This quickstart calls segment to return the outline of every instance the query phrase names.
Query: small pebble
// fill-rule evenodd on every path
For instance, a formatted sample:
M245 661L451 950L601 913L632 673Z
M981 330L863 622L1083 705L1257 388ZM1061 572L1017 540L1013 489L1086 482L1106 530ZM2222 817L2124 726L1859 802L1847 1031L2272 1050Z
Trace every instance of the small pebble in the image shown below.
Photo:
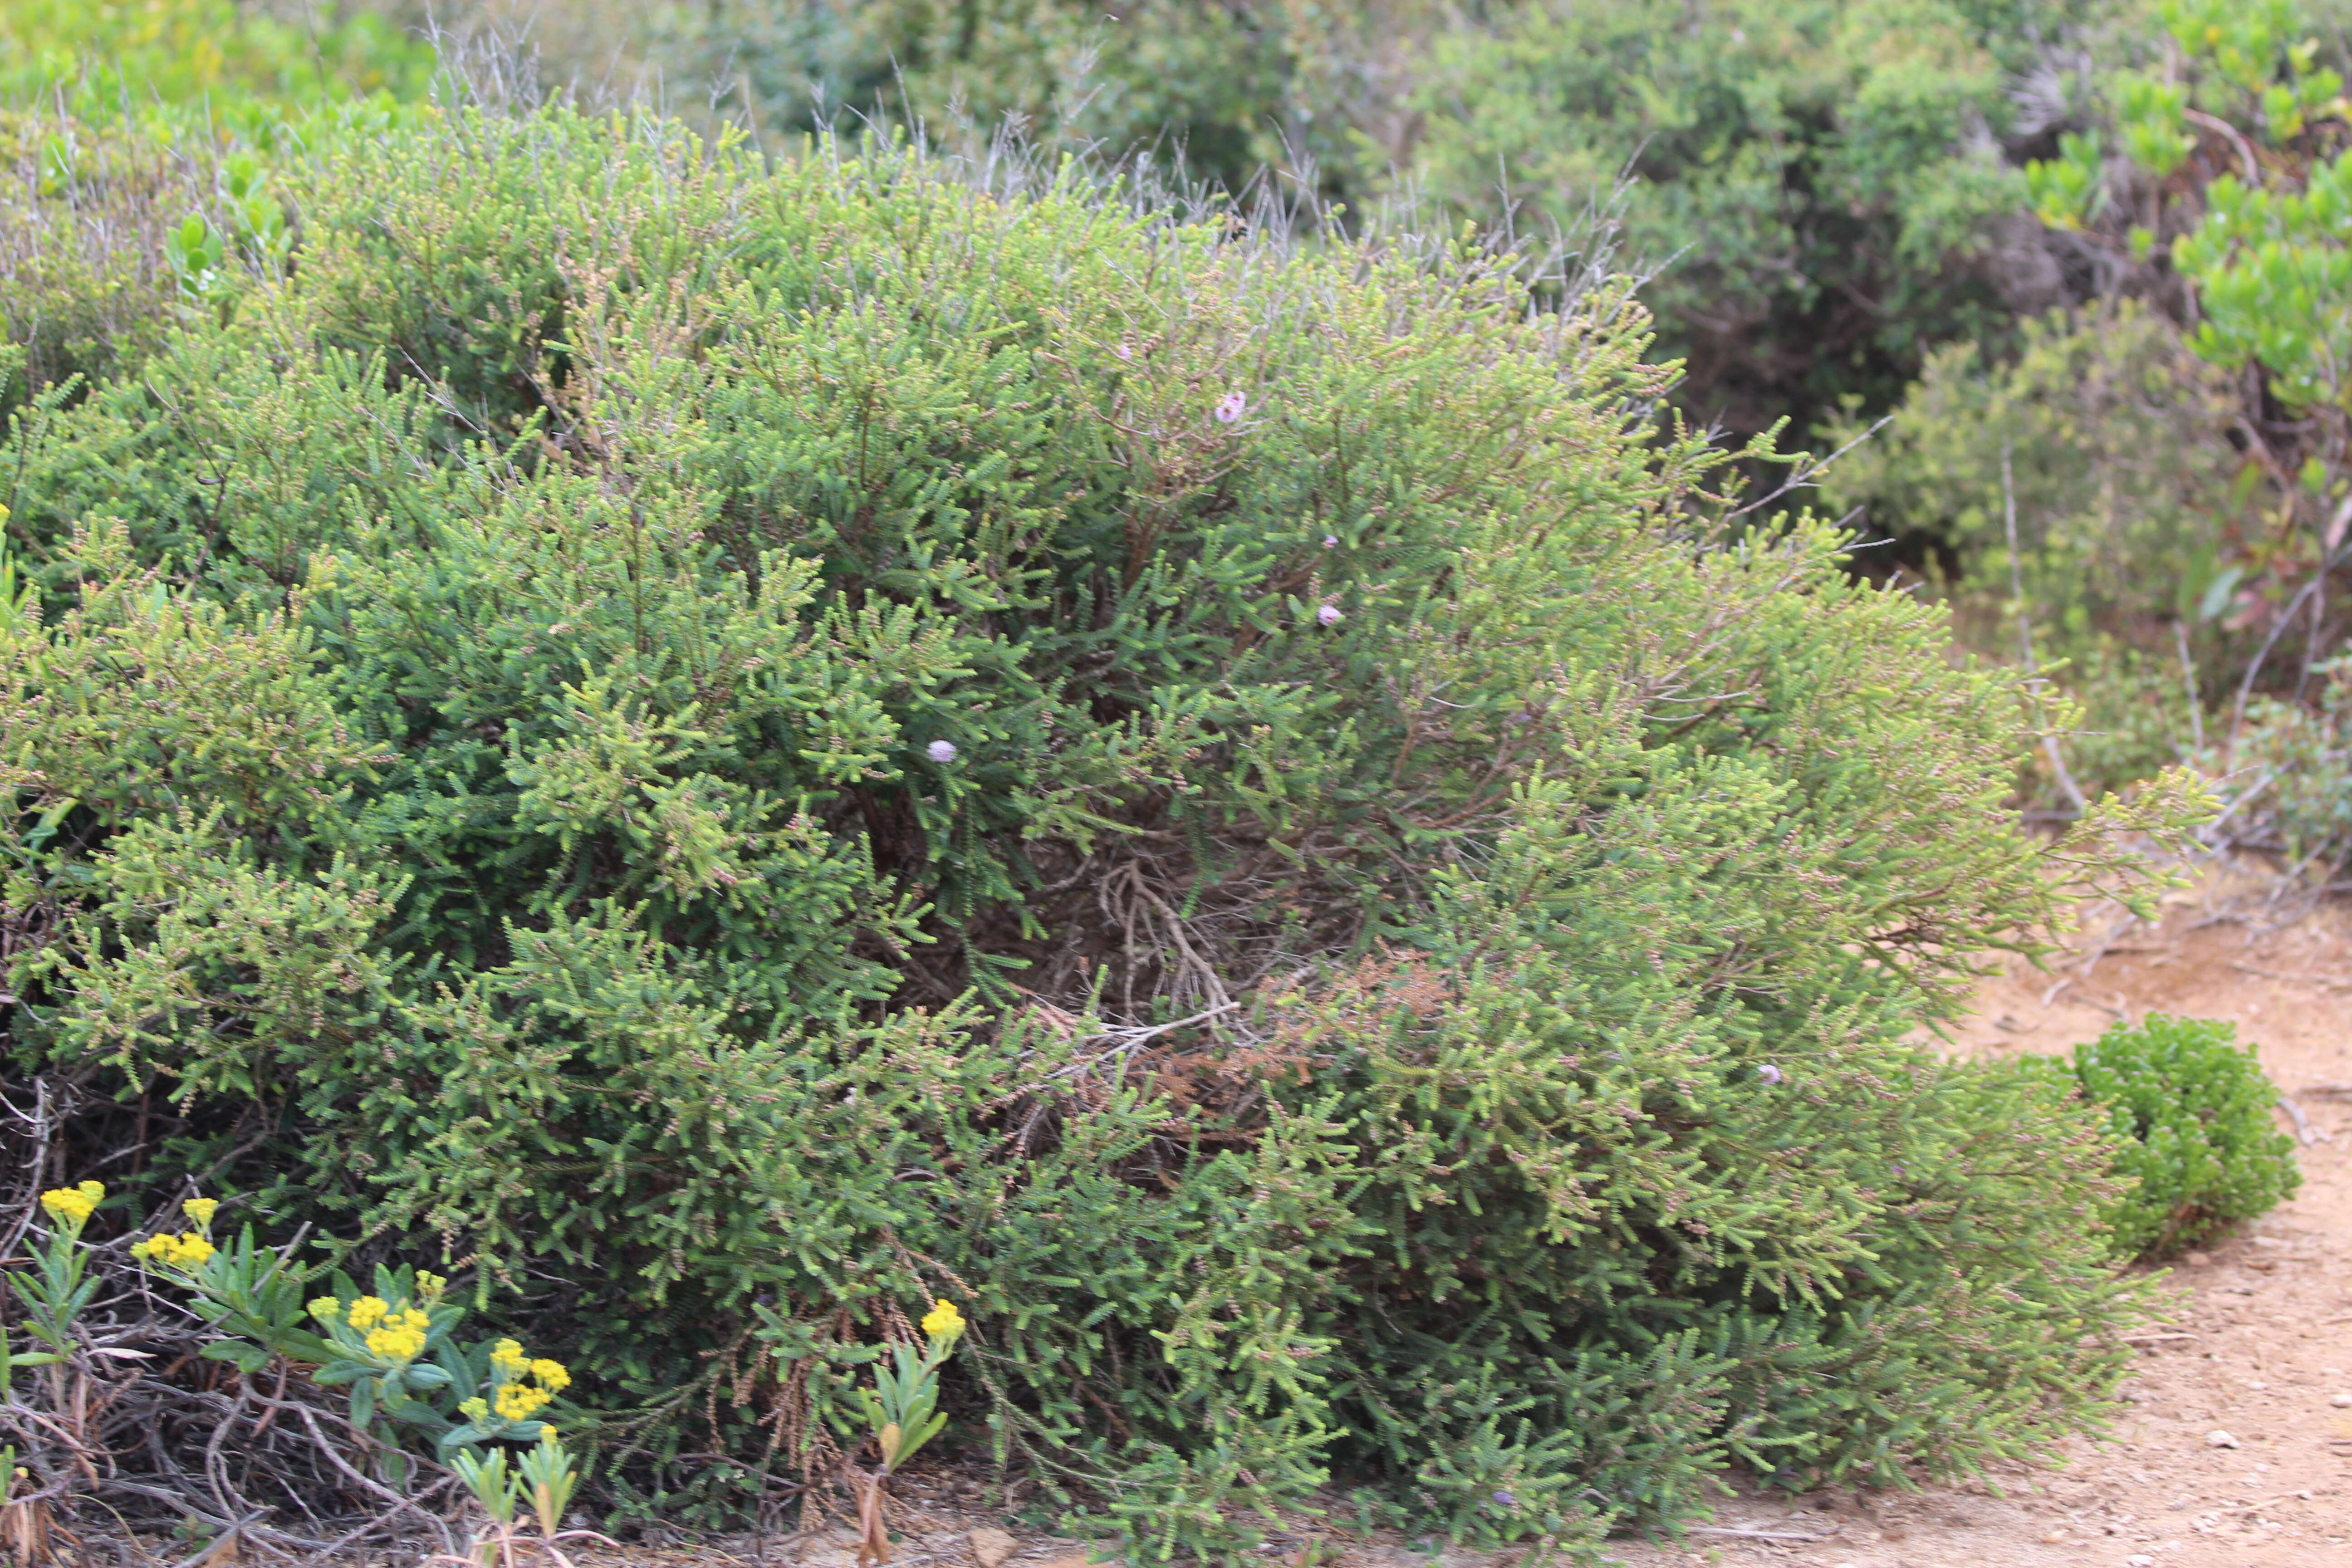
M2239 1440L2225 1429L2214 1429L2207 1434L2205 1440L2209 1447L2235 1449L2241 1447Z
M2341 1408L2352 1408L2352 1393L2338 1393L2331 1397L2330 1403L2333 1407Z
M2184 1261L2190 1267L2204 1267L2211 1261L2210 1254L2198 1250L2192 1250L2186 1255Z
M2151 1554L2137 1553L2125 1559L2126 1568L2154 1568L2157 1559Z

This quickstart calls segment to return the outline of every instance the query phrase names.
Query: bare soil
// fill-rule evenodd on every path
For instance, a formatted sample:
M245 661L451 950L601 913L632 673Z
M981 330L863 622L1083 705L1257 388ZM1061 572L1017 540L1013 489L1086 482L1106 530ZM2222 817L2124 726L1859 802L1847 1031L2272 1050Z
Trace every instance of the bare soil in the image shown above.
M2301 1192L2289 1205L2169 1270L2170 1310L2145 1336L2122 1417L2106 1436L2073 1442L2055 1469L2003 1468L1984 1481L1904 1493L1826 1492L1790 1502L1742 1491L1725 1500L1713 1522L1678 1545L1625 1542L1619 1550L1629 1568L2352 1568L2352 906L2281 910L2264 883L2222 877L2174 897L2154 927L2095 911L2067 952L2041 971L2021 963L1986 982L1976 1013L1949 1042L1959 1054L2058 1053L2123 1018L2152 1012L2231 1019L2307 1123ZM997 1540L975 1551L969 1531L1006 1522L961 1510L950 1499L910 1497L898 1568L999 1568ZM804 1537L690 1550L628 1549L628 1563L697 1568L752 1562L848 1568L845 1538ZM1417 1552L1405 1542L1329 1541L1342 1568L1512 1568L1521 1553ZM1013 1543L1009 1568L1079 1568L1082 1543L1029 1537ZM1287 1547L1265 1561L1296 1562Z

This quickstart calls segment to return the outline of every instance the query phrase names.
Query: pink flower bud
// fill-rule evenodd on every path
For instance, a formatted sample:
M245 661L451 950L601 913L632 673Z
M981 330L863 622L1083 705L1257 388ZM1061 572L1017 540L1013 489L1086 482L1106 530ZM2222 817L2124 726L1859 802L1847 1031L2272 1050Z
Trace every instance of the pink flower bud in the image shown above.
M1339 542L1336 536L1328 534L1323 537L1322 543L1324 548L1334 548Z
M1335 625L1344 618L1343 614L1337 606L1326 604L1318 609L1316 617L1319 624L1328 627Z
M1243 393L1237 391L1229 394L1216 405L1213 415L1219 422L1230 424L1241 419L1247 407L1247 399Z
M1116 346L1115 353L1117 356L1123 361L1132 360L1132 350L1129 344L1122 342Z
M937 763L947 763L954 761L958 755L958 750L953 743L944 740L935 740L927 746L926 752L930 761Z
M1769 1085L1780 1085L1783 1080L1783 1074L1777 1066L1770 1064L1764 1064L1758 1068L1758 1074L1760 1079Z

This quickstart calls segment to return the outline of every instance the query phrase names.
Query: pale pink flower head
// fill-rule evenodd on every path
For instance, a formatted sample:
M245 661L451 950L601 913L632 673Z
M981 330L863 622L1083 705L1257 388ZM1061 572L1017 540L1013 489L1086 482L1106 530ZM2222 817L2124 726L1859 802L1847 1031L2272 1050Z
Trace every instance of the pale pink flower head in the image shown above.
M1318 608L1316 617L1318 623L1327 627L1335 626L1344 618L1343 613L1335 605L1327 604Z
M1219 422L1230 424L1238 421L1246 410L1247 399L1244 393L1237 391L1229 394L1217 404L1214 409L1214 416Z
M1132 360L1132 348L1129 343L1122 342L1117 345L1114 351L1117 356L1123 361Z
M1758 1075L1761 1080L1769 1085L1780 1085L1783 1080L1784 1076L1778 1066L1767 1063L1758 1068Z
M927 745L926 753L932 763L943 764L953 762L958 756L958 749L952 742L943 740L935 740Z
M1322 544L1325 549L1335 548L1339 542L1336 536L1328 534L1322 538Z

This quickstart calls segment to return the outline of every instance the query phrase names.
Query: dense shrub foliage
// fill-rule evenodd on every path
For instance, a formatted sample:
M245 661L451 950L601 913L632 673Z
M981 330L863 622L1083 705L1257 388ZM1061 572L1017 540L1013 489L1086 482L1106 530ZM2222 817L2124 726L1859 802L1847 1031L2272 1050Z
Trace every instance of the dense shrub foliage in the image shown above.
M2291 1137L2278 1130L2274 1111L2280 1097L2249 1049L2237 1047L2231 1023L2149 1016L2137 1028L2119 1024L2077 1049L2072 1065L2085 1098L2105 1108L2117 1138L2116 1173L2137 1182L2109 1214L2115 1246L2127 1255L2163 1258L2192 1247L2290 1198L2301 1184Z
M634 84L704 125L737 124L776 151L814 128L887 124L936 146L978 149L1006 124L1057 147L1087 149L1369 227L1392 204L1619 253L1647 275L1641 296L1684 377L1666 395L1696 422L1748 435L1782 421L1820 451L1895 419L1885 446L1824 475L1834 506L1884 546L1861 564L1947 599L1972 651L2040 668L2083 710L2063 744L2041 748L2021 783L2032 806L2064 811L2183 759L2230 781L2266 719L2309 711L2318 666L2343 649L2352 550L2352 434L2340 373L2348 340L2341 156L2352 130L2348 0L1714 0L1668 8L1625 0L1362 0L1102 6L1090 0L718 0L618 5L608 0L479 0L436 17L478 36L532 24L542 83L601 104ZM2242 807L2231 837L2285 853ZM384 16L422 20L409 0L377 0Z
M71 396L82 379L121 374L154 350L180 304L218 302L233 272L256 262L282 268L291 241L283 194L273 187L272 170L310 138L358 131L415 108L432 80L436 57L422 41L377 14L300 5L281 16L232 0L5 0L0 6L0 320L26 356L0 384L0 409L47 388Z
M245 252L134 366L17 407L8 442L5 942L11 1070L38 1077L79 1167L203 1185L357 1256L426 1255L580 1369L615 1485L697 1518L757 1500L767 1466L823 1468L840 1358L907 1302L947 1296L972 1324L949 1375L958 1441L985 1436L1157 1552L1234 1550L1269 1509L1336 1485L1465 1539L1557 1538L1687 1519L1727 1463L1799 1484L2030 1453L2096 1412L2137 1299L2104 1265L2106 1145L2050 1085L1950 1064L1899 1037L1965 994L1970 950L2024 938L2070 881L2101 872L2100 819L2051 847L1997 811L2033 708L2011 677L1949 659L1941 610L1852 579L1825 525L1755 531L1714 489L1722 453L1650 433L1671 373L1643 363L1645 317L1616 289L1538 311L1510 259L1408 236L1304 251L1111 201L1074 175L1024 190L886 149L772 166L645 118L449 111L313 139L277 168L294 247Z

